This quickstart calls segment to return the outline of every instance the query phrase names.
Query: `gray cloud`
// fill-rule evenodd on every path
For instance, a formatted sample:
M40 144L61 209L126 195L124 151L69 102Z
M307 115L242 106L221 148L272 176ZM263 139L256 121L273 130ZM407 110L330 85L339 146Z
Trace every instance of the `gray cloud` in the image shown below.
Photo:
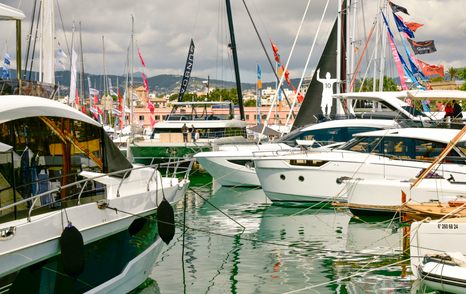
M231 60L227 46L228 34L224 0L211 1L191 0L157 0L153 1L139 0L114 0L110 1L96 0L65 1L59 0L65 33L56 10L56 37L66 51L65 34L70 42L72 23L81 21L82 27L82 38L86 72L95 73L103 73L102 36L105 36L106 58L106 66L108 74L123 74L127 68L126 62L131 30L131 14L135 21L135 39L147 65L146 74L150 76L161 74L182 74L190 38L194 39L196 46L194 76L233 80ZM416 34L416 40L434 39L439 52L419 57L429 63L442 63L446 66L463 66L466 31L466 21L462 15L466 8L466 1L456 0L423 0L401 1L394 1L407 8L411 16L402 15L405 20L423 23L424 27L420 28ZM246 0L270 54L269 38L278 44L284 63L288 56L307 1L302 0L279 1L275 0ZM262 65L265 80L272 80L272 74L241 0L232 2L242 81L254 82L257 62ZM300 77L326 1L322 0L312 0L309 14L306 18L290 67L291 77ZM336 14L337 1L331 0L310 66L312 68L316 64ZM2 3L16 7L20 4L27 17L23 24L23 36L29 31L33 1L3 0ZM364 14L366 18L366 33L368 33L377 10L375 1L359 0L358 5L364 2ZM1 41L7 44L11 55L14 45L14 24L0 23L0 27L3 32ZM360 23L356 29L359 39L363 38L364 26ZM135 71L141 70L140 62L135 55ZM357 18L362 20L362 10ZM372 53L373 48L369 47L368 54ZM391 55L386 57L391 63Z

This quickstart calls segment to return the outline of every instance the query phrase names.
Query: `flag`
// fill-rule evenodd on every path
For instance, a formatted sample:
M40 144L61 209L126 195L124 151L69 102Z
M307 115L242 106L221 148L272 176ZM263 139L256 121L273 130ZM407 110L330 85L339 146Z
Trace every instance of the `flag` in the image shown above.
M94 102L94 104L97 105L99 103L98 98L98 96L96 95L93 96Z
M399 32L403 32L407 34L410 38L414 38L414 34L412 30L407 27L401 19L402 18L398 17L394 12L393 14L395 21L397 27Z
M184 72L178 96L178 102L180 102L183 100L183 96L187 89L187 88L191 74L192 69L194 60L194 54L195 46L193 41L192 38L190 44Z
M279 63L280 61L280 57L278 53L278 48L276 44L271 41L270 40L272 48L274 55L275 61Z
M444 66L442 65L431 65L424 62L418 59L419 60L417 60L423 73L427 76L430 76L438 74L439 75L443 77L445 76L444 70Z
M259 64L257 64L257 89L262 89L261 71L261 68Z
M97 107L98 114L103 114L103 113L102 109L98 106Z
M89 88L89 91L91 96L95 96L99 94L99 91L97 89L93 88Z
M143 81L143 82L146 92L149 92L149 87L146 75L143 73L141 73L141 74Z
M73 48L72 50L71 59L70 86L70 92L69 96L71 99L76 96L76 89L77 73L77 69L76 65L77 61L77 57L78 57L76 52ZM79 101L77 101L76 105L80 104L79 103Z
M297 101L300 103L303 103L301 102L305 99L304 98L301 93L302 92L297 92L297 89L293 86L292 85L292 89L296 96Z
M5 52L3 60L2 73L2 79L8 79L10 78L10 74L9 69L10 71L11 58L9 54Z
M434 42L434 40L422 41L417 42L411 39L407 39L410 44L413 50L413 51L416 55L421 54L425 54L432 53L437 51Z
M417 29L423 26L423 24L421 24L413 22L406 22L404 23L411 31L416 32Z
M65 63L68 57L60 46L60 44L58 44L59 48L57 49L55 53L56 65L63 69L63 70L66 68Z
M154 126L156 122L153 116L150 116L150 120L151 126L152 128Z
M138 47L137 49L138 53L141 63L143 67L146 67L144 60L140 51Z
M290 86L291 82L289 76L289 72L287 69L284 74L286 82L287 82L288 86Z
M390 1L389 4L393 12L394 13L398 12L402 12L408 15L409 15L409 14L406 8L399 5L397 5Z
M283 66L282 66L280 61L278 61L277 64L277 73L279 78L281 78L283 74ZM278 55L279 57L280 60L280 55Z
M148 104L147 106L151 114L155 114L154 113L155 108L153 103L149 100L148 99Z

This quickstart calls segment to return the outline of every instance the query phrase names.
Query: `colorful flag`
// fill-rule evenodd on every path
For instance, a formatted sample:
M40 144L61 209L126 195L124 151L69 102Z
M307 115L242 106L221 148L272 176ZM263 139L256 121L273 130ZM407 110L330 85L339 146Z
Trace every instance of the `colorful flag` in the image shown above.
M97 105L99 103L98 98L98 96L96 95L93 96L94 102L94 104Z
M141 75L143 80L143 82L146 92L149 92L149 87L147 79L147 77L142 71Z
M402 21L400 17L399 17L394 13L393 12L393 16L395 20L395 22L399 32L403 32L407 34L410 38L414 38L414 32L405 25L403 21Z
M302 92L297 92L297 89L293 86L292 85L292 89L296 96L297 101L300 103L303 103L301 102L305 99L304 98L301 93Z
M146 67L144 60L140 51L138 47L137 49L138 53L141 63L143 67Z
M156 122L153 116L151 114L150 119L151 127L153 127L154 126Z
M406 8L399 5L395 4L394 3L390 1L389 4L391 8L394 13L398 12L402 12L408 15L409 15L409 14Z
M439 75L443 77L445 76L444 70L444 66L442 65L431 65L424 62L418 59L418 62L422 71L426 76Z
M401 59L401 57L397 49L393 40L393 35L389 27L388 23L384 14L382 12L382 14L385 24L387 28L387 32L393 57L394 57L395 65L397 69L398 74L400 78L400 82L403 90L408 90L402 64Z
M270 40L272 48L274 55L275 61L279 63L280 61L280 57L278 53L278 47L271 41Z
M10 77L10 73L9 73L11 61L11 58L9 54L5 52L3 60L2 73L2 79L9 79Z
M416 32L417 29L423 26L423 24L421 24L413 22L406 22L404 23L411 31Z
M262 89L261 71L261 68L259 64L257 64L257 89Z
M413 50L416 55L421 54L425 54L432 53L437 51L434 42L434 40L422 41L417 42L411 39L407 39L410 44Z
M147 106L151 114L155 114L154 113L155 108L153 103L149 100L148 99L148 104Z

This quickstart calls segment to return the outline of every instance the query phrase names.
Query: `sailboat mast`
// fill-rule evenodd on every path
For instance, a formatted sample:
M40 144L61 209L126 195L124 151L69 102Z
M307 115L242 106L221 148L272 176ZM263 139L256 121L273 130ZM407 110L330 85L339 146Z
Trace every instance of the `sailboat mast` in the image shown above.
M134 18L132 14L131 19L131 44L130 73L130 89L129 93L130 111L130 124L131 136L134 136L133 117L134 116L133 109L133 81L134 83L133 76L134 52Z
M240 118L241 120L245 120L243 101L241 86L240 76L238 62L236 47L235 37L234 32L233 20L232 16L230 0L226 0L226 5L228 21L230 34L230 42L229 46L232 51L233 60L235 73L236 85L238 98L238 102L240 111Z
M80 80L80 89L81 105L85 105L84 87L84 64L83 55L82 36L82 29L81 22L79 22L79 32L80 50L81 65Z

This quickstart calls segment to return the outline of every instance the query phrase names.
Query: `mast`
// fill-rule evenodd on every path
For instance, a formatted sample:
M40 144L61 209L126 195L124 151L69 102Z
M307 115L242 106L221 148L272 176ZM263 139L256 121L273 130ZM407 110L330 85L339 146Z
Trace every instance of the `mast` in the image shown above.
M236 85L238 98L238 102L240 110L240 118L241 120L245 120L244 110L243 103L243 98L242 94L240 76L238 62L236 47L235 37L234 32L233 20L232 16L230 0L226 0L226 5L228 21L230 34L230 42L229 46L232 51L233 60L235 73Z
M81 20L79 23L79 32L80 50L81 66L80 79L80 83L81 105L85 105L84 86L84 65L83 54L82 37L82 33Z
M133 75L134 53L134 17L135 16L131 15L131 50L130 57L131 55L130 64L130 89L129 93L130 111L130 133L133 140L134 137L133 116L134 116L133 109L133 85L134 79Z

